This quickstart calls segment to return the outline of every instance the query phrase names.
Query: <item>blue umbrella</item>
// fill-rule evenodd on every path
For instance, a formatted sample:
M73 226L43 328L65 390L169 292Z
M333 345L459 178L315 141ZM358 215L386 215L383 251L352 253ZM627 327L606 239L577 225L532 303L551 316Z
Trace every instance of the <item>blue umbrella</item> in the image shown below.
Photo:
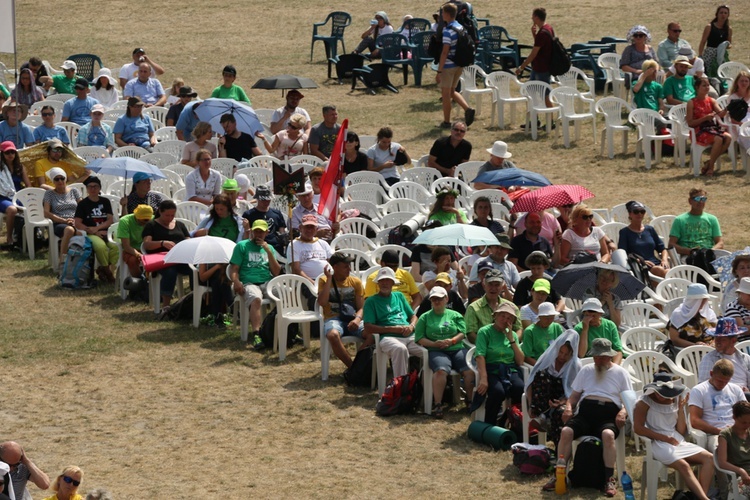
M517 168L506 168L485 172L483 173L470 182L475 183L483 183L505 187L516 186L548 186L552 184L545 176L531 171Z
M99 158L93 161L86 166L87 169L100 174L118 176L126 178L132 178L135 174L140 172L145 173L156 179L165 179L167 178L158 167L143 161L129 157L121 157L117 158Z
M200 120L210 123L214 132L222 135L225 133L223 128L220 123L221 116L228 114L232 114L236 120L237 130L254 136L256 132L264 130L262 125L253 108L244 103L230 99L209 98L202 102L195 111L196 114Z

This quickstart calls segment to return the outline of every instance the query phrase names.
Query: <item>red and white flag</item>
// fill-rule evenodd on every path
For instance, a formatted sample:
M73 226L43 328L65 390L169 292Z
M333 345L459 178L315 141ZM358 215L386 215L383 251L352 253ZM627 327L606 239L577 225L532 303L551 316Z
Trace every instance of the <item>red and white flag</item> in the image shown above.
M348 120L345 118L339 131L326 169L320 183L321 192L318 207L318 213L326 217L332 222L336 222L338 214L338 199L339 201L338 188L343 174L344 156L344 150L348 127Z

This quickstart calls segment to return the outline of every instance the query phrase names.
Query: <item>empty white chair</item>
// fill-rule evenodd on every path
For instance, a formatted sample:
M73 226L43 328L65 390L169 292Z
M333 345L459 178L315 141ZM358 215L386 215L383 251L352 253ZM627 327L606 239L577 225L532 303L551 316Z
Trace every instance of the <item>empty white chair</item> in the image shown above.
M157 143L151 150L155 153L160 152L169 153L178 158L182 158L182 153L186 142L179 140L165 140Z
M376 224L370 220L360 217L351 217L340 221L340 230L341 234L358 234L369 238L368 233L376 234L381 228Z
M604 115L605 124L605 128L602 132L600 156L604 154L604 145L608 144L608 156L611 160L614 156L614 132L620 132L624 135L622 144L623 154L627 153L628 138L630 131L626 121L624 122L622 117L623 113L629 114L633 109L631 105L622 99L615 97L605 97L596 102L595 108L597 113Z
M400 181L408 181L417 183L430 190L430 187L434 181L442 177L438 170L430 167L412 167L414 168L407 169L401 174Z
M143 156L149 153L147 150L138 146L124 146L116 149L112 154L112 158L124 157L128 157L138 159Z
M237 164L236 160L232 158L216 158L212 159L211 166L212 169L216 170L226 177L229 178L233 178Z
M25 252L28 248L28 253L31 260L35 259L35 253L34 232L36 228L46 228L52 231L52 224L50 220L44 217L43 201L45 190L40 188L25 188L15 193L12 200L12 204L18 206L19 216L23 215L24 221L24 230L22 234L22 251ZM12 228L6 228L6 230L12 230Z
M509 72L499 71L487 75L485 82L486 86L492 89L492 98L493 106L491 120L494 123L494 115L496 110L498 118L497 125L501 128L505 128L504 111L505 104L509 104L511 112L510 125L512 127L515 120L515 109L517 103L527 103L526 98L520 95L521 84L515 76ZM516 92L515 96L511 91L512 86Z
M87 163L99 158L108 157L109 155L108 151L104 148L97 146L79 146L74 149L74 152L79 156L87 161Z
M72 122L60 121L56 125L64 128L68 135L70 140L70 147L74 149L77 145L77 138L78 132L81 126L77 124Z
M621 342L624 354L630 355L636 352L648 350L655 351L668 340L667 335L658 330L647 327L636 327L629 329L622 334L621 338Z
M178 140L176 133L176 128L173 126L166 126L156 129L154 134L158 142L169 141L174 140Z
M546 117L546 130L549 135L551 131L552 124L556 119L555 115L560 113L560 106L547 107L545 96L552 91L551 86L545 82L537 81L527 81L521 85L521 95L527 99L528 118L527 123L527 132L531 132L533 140L537 140L538 136L537 124L539 121L539 115Z
M661 161L661 145L664 140L674 139L674 133L668 130L663 134L657 130L657 124L662 122L662 117L656 112L650 109L642 108L638 108L630 112L629 117L629 122L637 127L638 133L635 158L637 167L640 156L642 151L645 161L645 167L647 170L651 168L651 148L653 143L655 146L655 162Z
M624 303L621 313L621 322L620 329L625 331L630 328L639 327L649 327L659 330L665 328L669 320L660 310L650 304L639 302Z
M278 159L272 156L268 155L259 155L261 156L256 156L250 159L245 162L242 162L242 166L244 167L265 168L271 171L273 167L273 163L277 163L280 161Z
M292 165L302 163L311 165L315 167L321 166L325 166L326 162L318 157L313 155L301 154L289 158L289 163Z
M571 66L571 68L565 73L556 77L560 85L576 89L578 90L578 81L581 80L588 90L581 92L582 96L589 99L593 99L595 96L594 83L594 79L585 74L581 69Z
M485 162L479 161L469 161L460 164L456 166L455 177L460 179L469 184L478 176L478 172L481 167Z
M425 204L433 193L420 184L408 181L400 181L390 186L389 194L389 199L404 198L415 200L421 203ZM352 188L357 186L351 186Z
M193 201L183 201L178 203L177 204L176 217L189 220L195 224L199 224L202 219L209 215L208 206L202 203Z
M606 73L605 92L607 85L611 85L612 91L614 96L619 98L623 97L624 83L624 78L620 70L620 55L615 53L606 53L600 55L597 60L597 64Z
M354 249L366 252L370 252L376 249L378 247L368 238L359 234L349 233L351 234L342 234L333 239L330 245L334 252L338 250Z
M729 88L731 88L734 80L740 71L750 72L750 69L744 64L740 62L736 61L730 61L721 64L717 69L717 73L720 79L726 80Z
M143 114L148 116L152 118L152 121L155 120L159 121L162 125L166 122L166 117L168 113L168 108L160 106L154 106L150 107L144 107Z
M621 229L628 225L618 222L610 222L601 226L602 231L604 231L605 235L617 245L619 240L619 233Z
M570 87L564 86L553 89L549 96L552 102L558 104L560 108L560 118L562 125L564 144L566 148L570 146L570 122L573 122L575 128L576 140L580 140L580 134L579 121L591 119L594 145L596 142L596 118L594 104L594 100L586 97L577 90ZM576 112L576 102L581 102L588 111Z
M289 324L299 324L303 334L303 341L306 348L310 346L311 329L312 323L318 321L320 338L324 338L323 326L324 320L318 306L312 311L304 309L307 301L302 292L302 287L306 286L312 295L317 297L317 288L306 279L300 276L291 274L285 274L273 278L268 284L266 289L269 297L275 304L277 309L276 324L274 335L274 351L279 352L279 361L283 361L286 356L286 347Z
M157 152L155 153L150 153L146 154L139 158L140 160L153 165L157 166L161 169L179 162L179 158L176 157L170 153L162 152Z
M360 183L358 184L350 185L345 188L344 197L345 200L358 201L364 201L372 203L379 206L392 198L389 195L382 186L375 184L366 184Z
M722 287L720 282L715 279L704 270L700 268L690 265L679 265L670 269L664 278L682 278L695 283L699 282L698 276L704 279L707 284L709 293L716 295L721 293Z
M664 299L666 301L670 301L674 299L683 299L687 294L687 287L693 283L685 278L666 278L657 284L655 291L657 295Z
M487 76L480 66L475 65L471 65L463 68L461 78L461 92L468 104L471 96L476 96L476 111L477 115L481 114L482 100L482 95L491 95L493 91L492 88L486 86L482 88L477 86L477 78L485 80Z
M402 213L406 212L410 212L412 217L417 214L425 212L425 206L417 201L412 199L402 198L396 198L390 200L383 205L382 210L385 214L400 212ZM381 227L384 227L381 223Z

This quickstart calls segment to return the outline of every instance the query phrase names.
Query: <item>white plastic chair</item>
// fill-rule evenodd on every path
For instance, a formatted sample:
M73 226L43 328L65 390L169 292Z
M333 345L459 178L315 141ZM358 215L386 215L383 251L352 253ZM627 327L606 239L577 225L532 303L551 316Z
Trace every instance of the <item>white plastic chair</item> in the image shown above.
M371 252L377 248L375 244L368 238L359 234L341 234L332 240L331 245L330 245L334 252L340 250L354 249L366 252Z
M639 327L648 327L658 329L664 329L669 320L660 310L650 304L639 302L624 303L621 313L621 322L620 329L625 331L630 328Z
M740 62L736 61L730 61L721 64L717 70L717 74L720 79L726 80L729 88L731 88L736 77L741 71L750 72L750 69L744 64Z
M476 83L477 77L481 78L483 81L486 80L487 74L478 65L471 65L463 68L461 78L461 92L468 104L471 96L476 96L476 111L477 115L481 114L482 102L482 96L486 94L492 94L493 89L485 86L484 88L478 87Z
M36 228L45 228L52 232L52 222L44 216L43 201L45 190L40 188L25 188L15 193L12 199L12 204L17 206L19 214L23 216L25 222L22 237L22 252L28 251L29 258L34 261L35 255L34 232ZM12 230L11 227L5 230Z
M154 136L158 142L170 141L174 140L178 140L176 133L176 128L173 126L165 126L155 130Z
M629 122L637 127L638 133L635 161L638 168L638 162L642 151L645 161L645 167L647 170L651 168L651 146L655 143L655 160L657 163L661 161L661 145L664 140L674 139L673 131L669 131L665 134L658 134L656 127L656 123L661 120L661 115L651 109L639 108L630 112L629 117Z
M362 201L369 202L377 206L381 205L391 199L389 195L383 187L377 184L366 184L360 183L345 187L344 196L344 200L357 201Z
M388 201L382 207L383 214L399 213L410 212L412 217L417 214L425 212L425 206L414 199L400 198L396 198ZM381 227L386 227L381 224Z
M160 152L155 153L149 153L144 155L139 158L140 160L158 167L161 169L179 162L179 158L176 157L170 153Z
M204 295L212 292L211 287L202 285L200 284L198 267L192 264L188 264L193 274L193 298L192 325L195 329L199 327L202 301Z
M728 492L727 500L747 500L747 497L740 493L739 484L739 479L735 472L720 468L718 463L717 450L714 450L713 454L714 466L717 473L722 473L726 475L731 489Z
M30 127L35 128L42 125L44 122L43 123L43 118L39 115L35 115L29 114L22 122Z
M330 365L330 361L333 354L333 350L331 345L324 332L321 332L320 350L321 354L321 378L323 381L327 381L329 377ZM355 344L357 351L363 341L358 337L351 335L346 335L341 337L341 342L344 344ZM376 369L375 363L373 363L372 374L373 372L373 383Z
M721 283L715 279L704 270L700 268L690 265L679 265L670 269L664 278L682 278L697 284L699 275L708 283L708 292L714 295L720 295L722 288Z
M116 196L121 197L125 196L127 187L126 184L132 188L132 181L128 180L118 180L108 185L107 190L107 194L111 194Z
M545 96L553 90L550 85L544 82L538 81L527 81L521 85L521 95L527 98L528 119L527 124L527 132L531 132L532 140L537 140L538 136L537 123L540 115L546 116L546 131L548 135L551 131L552 124L556 119L555 115L560 113L560 106L546 107Z
M270 109L265 109L254 109L256 115L261 123L266 125L270 127L271 123L271 119L275 111L276 110Z
M418 183L407 181L399 181L391 186L388 195L388 199L405 198L415 200L421 203L425 204L433 193ZM357 186L351 186L352 188Z
M473 194L474 190L469 184L455 177L442 177L435 180L431 185L429 189L431 193L437 193L444 189L454 190L458 192L461 197L469 198Z
M610 222L600 226L600 227L607 237L614 242L615 245L617 245L619 240L619 233L621 229L627 226L627 225L620 222Z
M301 276L290 274L286 274L273 278L267 285L267 294L275 304L277 309L276 326L274 337L274 351L278 352L280 361L285 360L288 328L292 323L300 324L303 335L303 341L306 348L310 348L311 326L313 322L319 322L320 338L324 338L323 326L324 320L317 306L313 312L305 309L307 301L302 294L302 286L307 287L312 294L317 298L317 287Z
M379 172L363 171L359 171L347 175L344 182L344 188L358 184L375 184L380 186L387 191L390 187L385 181L383 177Z
M438 170L430 167L415 167L404 170L400 177L401 181L408 181L418 183L429 190L433 182L442 177Z
M427 349L422 346L423 354L423 385L424 407L424 412L427 416L432 414L432 409L434 396L433 389L433 371L429 365L429 353ZM453 399L454 403L460 401L461 389L461 374L455 370L452 369L449 375L452 379L453 395Z
M590 77L579 68L572 66L571 67L568 72L565 73L556 77L560 85L578 90L584 98L593 99L595 96L594 83L594 79ZM579 91L578 81L581 80L588 90L585 91Z
M223 175L228 178L233 178L235 170L237 163L233 158L214 158L211 163L211 168L217 171Z
M60 122L62 118L62 114L64 106L64 102L55 100L46 99L43 101L38 101L32 104L29 108L29 114L41 115L41 111L44 106L52 106L55 110L54 123Z
M370 217L375 222L379 221L381 216L381 212L378 206L374 203L362 200L350 201L340 202L338 210L343 211L354 208L360 211L360 214L364 214Z
M113 110L119 110L123 112L127 109L128 99L123 99L125 100L119 100L114 103L110 109Z
M505 128L504 109L505 105L509 103L511 112L510 119L510 126L513 126L515 119L516 103L527 103L526 97L520 96L521 85L516 76L508 72L499 71L488 74L486 78L485 85L492 89L492 98L493 106L491 119L491 123L494 123L494 116L496 111L498 118L497 125L501 128ZM516 95L511 92L511 86L514 87Z
M339 249L336 251L354 259L350 264L350 270L352 275L359 276L359 274L364 269L368 269L377 263L372 262L370 253L350 248L345 249Z
M233 174L235 179L239 174L243 174L248 177L251 186L256 187L260 185L268 184L272 181L273 175L272 171L263 168L251 167L239 169Z
M243 168L247 167L250 168L264 168L270 170L273 168L273 163L279 163L278 159L272 156L268 155L260 155L252 158L243 163Z
M688 388L692 388L699 383L698 376L700 364L704 356L714 350L714 347L703 345L694 345L683 348L676 354L675 364L692 375L686 379L686 384Z
M186 201L185 199L186 195L186 189L183 187L172 193L172 200L176 203L178 203Z
M195 224L199 224L202 219L209 215L209 211L208 206L202 203L193 201L184 201L177 203L176 217L189 220Z
M113 108L104 112L103 120L115 121L116 122L121 116L125 115L125 109L115 109Z
M662 239L666 246L668 242L672 224L676 217L677 216L671 215L662 215L651 219L650 223L660 237Z
M674 376L680 376L686 383L691 380L693 374L680 367L665 355L659 352L653 351L641 351L634 353L623 359L621 366L630 372L634 388L638 391L642 391L644 385L652 382L655 373L659 372L663 364Z
M70 140L70 147L74 149L77 145L77 136L81 126L75 123L71 122L63 121L59 121L56 125L64 128L68 135Z
M64 103L73 98L78 97L74 94L66 93L61 93L57 94L55 93L51 93L47 96L46 100L53 101L53 102L58 101Z
M622 223L626 225L629 224L629 213L627 210L625 203L616 205L611 209L610 214L610 218L612 222ZM649 207L644 205L646 211L646 215L651 219L655 218L653 211Z
M749 355L750 355L750 340L744 340L746 341L739 342L735 345L735 349L743 352Z
M680 166L684 167L685 165L687 152L687 143L690 138L690 128L687 124L686 119L686 104L684 103L670 108L668 113L668 117L672 124L672 131L673 131L676 148L676 153L680 161Z
M658 330L647 327L637 327L629 329L622 334L621 341L623 352L628 355L641 351L657 351L659 347L668 340L668 336Z
M176 173L181 179L184 186L184 180L187 175L195 170L195 167L191 167L191 166L178 163L175 163L163 168L163 171L170 171Z
M479 378L474 355L476 348L472 347L466 352L466 363L475 374L475 379L478 383ZM473 414L472 420L477 421L484 421L485 415L485 411L486 399L476 411Z
M154 106L150 107L145 107L143 110L143 114L148 116L152 118L152 121L157 120L163 124L166 123L166 117L168 113L168 108L160 106Z
M367 237L368 230L373 232L376 234L381 228L373 222L365 218L357 217L351 217L340 222L340 234L356 234Z
M469 161L460 164L456 166L455 175L456 178L462 179L465 183L469 184L476 178L481 167L485 162L479 161Z
M185 141L177 140L165 140L157 143L152 149L153 153L158 153L162 152L171 154L177 158L181 158L184 147L186 143Z
M300 164L308 164L314 167L325 166L326 162L316 156L312 155L301 154L289 158L289 162L291 165Z
M104 148L97 146L81 146L74 148L74 152L89 163L94 160L100 158L105 157L109 157L108 151Z
M390 229L394 227L398 226L406 222L411 219L415 216L415 212L391 212L393 213L388 213L383 216L380 221L380 227L383 229Z
M606 79L604 89L606 90L607 85L611 85L613 96L621 98L624 90L624 78L620 70L620 55L615 53L606 53L600 55L597 59L597 63L601 69L606 73Z
M553 89L550 94L550 98L552 102L558 104L560 111L559 115L561 120L564 144L566 148L570 147L570 122L574 123L576 141L580 140L580 131L579 122L585 120L591 120L592 126L594 144L596 144L596 125L595 102L593 99L584 97L584 95L574 88L564 86ZM576 102L581 102L583 108L588 108L588 112L576 112Z
M359 135L360 143L360 150L366 151L368 149L373 145L377 144L377 137L372 135Z
M149 153L147 150L138 146L124 146L116 149L112 154L112 158L127 157L137 159Z
M687 287L693 283L685 278L666 278L657 284L655 291L657 295L667 301L684 298L687 294Z
M630 129L622 117L624 112L628 114L633 110L632 106L622 99L615 97L605 97L596 102L595 111L604 116L605 128L602 132L601 141L601 148L600 155L603 156L605 144L608 145L608 156L610 159L614 158L614 132L621 132L623 135L622 146L623 154L627 154L627 148Z

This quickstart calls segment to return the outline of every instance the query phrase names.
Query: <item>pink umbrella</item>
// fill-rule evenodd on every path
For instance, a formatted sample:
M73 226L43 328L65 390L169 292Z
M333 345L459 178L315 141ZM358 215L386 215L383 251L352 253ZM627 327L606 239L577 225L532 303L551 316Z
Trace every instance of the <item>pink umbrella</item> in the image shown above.
M535 212L554 207L578 203L587 199L593 198L594 194L587 189L579 185L550 185L529 192L518 198L511 209L511 213L528 212Z

